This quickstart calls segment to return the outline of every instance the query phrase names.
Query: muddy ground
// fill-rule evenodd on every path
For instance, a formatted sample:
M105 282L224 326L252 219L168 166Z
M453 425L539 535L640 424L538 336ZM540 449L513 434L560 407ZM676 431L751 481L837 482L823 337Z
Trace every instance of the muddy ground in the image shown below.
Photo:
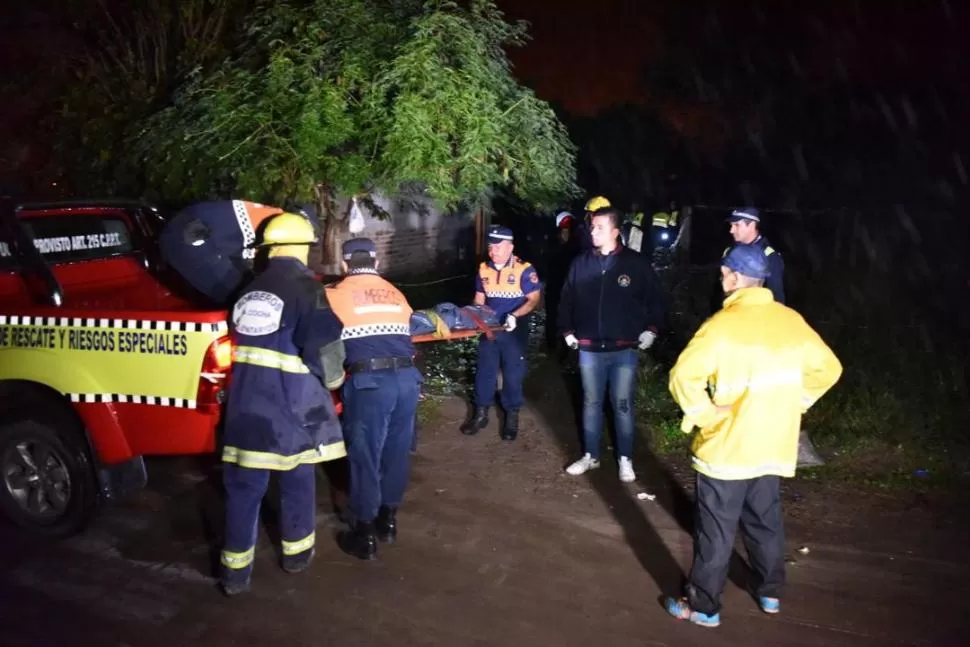
M638 483L622 486L611 463L585 477L569 478L561 470L579 451L567 393L530 386L530 410L524 414L521 438L512 444L499 441L496 424L472 439L456 433L467 408L459 398L441 399L432 423L422 429L410 493L400 516L400 542L381 549L378 562L365 563L343 555L331 540L337 526L322 475L316 561L308 572L289 576L278 569L271 510L258 547L253 593L230 601L218 592L211 574L222 530L218 465L203 459L166 459L150 461L150 489L106 511L86 534L54 545L27 541L5 532L0 559L0 643L6 647L74 644L107 646L194 645L500 645L583 646L591 644L743 646L758 645L970 645L970 558L965 496L880 495L793 482L786 489L787 531L792 563L781 616L763 616L744 591L744 564L738 559L726 592L721 628L703 629L670 620L658 603L660 594L678 591L690 557L690 473L675 460L672 467L643 453L637 456Z

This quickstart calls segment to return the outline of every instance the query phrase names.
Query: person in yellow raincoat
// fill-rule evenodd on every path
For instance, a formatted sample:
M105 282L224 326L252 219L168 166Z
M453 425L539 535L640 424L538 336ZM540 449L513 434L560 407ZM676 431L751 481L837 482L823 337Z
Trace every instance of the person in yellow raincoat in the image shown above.
M779 595L785 579L784 544L779 478L795 476L801 416L841 377L842 366L830 348L797 312L775 301L770 290L763 286L769 270L765 255L756 245L738 244L722 260L721 283L726 296L723 308L703 325L680 356L670 374L669 389L684 413L683 432L690 433L695 426L700 428L692 443L692 463L697 473L694 559L685 598L668 598L665 607L672 616L703 626L716 627L720 622L721 596L739 522L755 580L751 588L763 613L779 613Z

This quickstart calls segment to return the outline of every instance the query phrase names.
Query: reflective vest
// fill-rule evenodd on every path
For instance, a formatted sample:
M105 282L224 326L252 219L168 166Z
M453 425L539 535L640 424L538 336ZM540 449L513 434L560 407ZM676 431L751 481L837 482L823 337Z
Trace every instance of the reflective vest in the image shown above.
M668 228L669 227L675 227L677 224L679 216L679 211L676 210L669 213L665 212L658 212L653 214L652 219L652 223L654 227Z
M233 308L232 317L233 364L226 406L223 461L254 469L289 470L301 464L322 462L346 456L342 432L331 393L307 364L307 357L296 336L301 330L306 338L317 337L305 346L314 349L339 340L341 327L338 319L326 306L320 285L306 267L296 259L278 258L269 261L267 269L248 285ZM311 317L314 323L310 333L305 332Z
M346 349L347 363L352 364L361 360L398 357L414 357L414 348L410 334L410 317L413 311L403 294L394 286L379 275L376 270L356 270L333 287L327 289L327 298L344 327L342 335Z
M500 319L520 307L526 300L527 295L541 288L537 273L531 264L513 256L505 267L498 269L489 261L484 262L480 265L476 284L476 291L485 293L485 305L494 310Z

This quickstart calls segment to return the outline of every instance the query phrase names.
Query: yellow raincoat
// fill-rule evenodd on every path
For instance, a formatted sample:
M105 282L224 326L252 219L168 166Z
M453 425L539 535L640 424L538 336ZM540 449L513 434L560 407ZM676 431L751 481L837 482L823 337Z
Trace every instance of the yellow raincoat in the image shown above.
M776 302L768 288L740 289L724 301L724 307L703 325L680 356L670 374L669 389L685 414L682 430L689 434L695 425L701 429L692 443L694 469L710 477L725 480L749 479L767 475L791 477L795 474L801 417L841 376L842 366L831 350L797 312ZM718 406L729 406L731 411L718 412ZM708 392L709 383L713 391L713 401Z

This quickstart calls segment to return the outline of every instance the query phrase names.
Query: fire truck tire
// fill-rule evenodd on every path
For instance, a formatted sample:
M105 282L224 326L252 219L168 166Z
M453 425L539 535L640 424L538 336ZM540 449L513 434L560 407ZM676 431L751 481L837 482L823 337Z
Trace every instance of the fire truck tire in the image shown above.
M11 522L29 534L49 538L63 538L80 532L93 518L97 510L98 496L96 472L82 435L68 417L30 415L0 423L0 508Z

